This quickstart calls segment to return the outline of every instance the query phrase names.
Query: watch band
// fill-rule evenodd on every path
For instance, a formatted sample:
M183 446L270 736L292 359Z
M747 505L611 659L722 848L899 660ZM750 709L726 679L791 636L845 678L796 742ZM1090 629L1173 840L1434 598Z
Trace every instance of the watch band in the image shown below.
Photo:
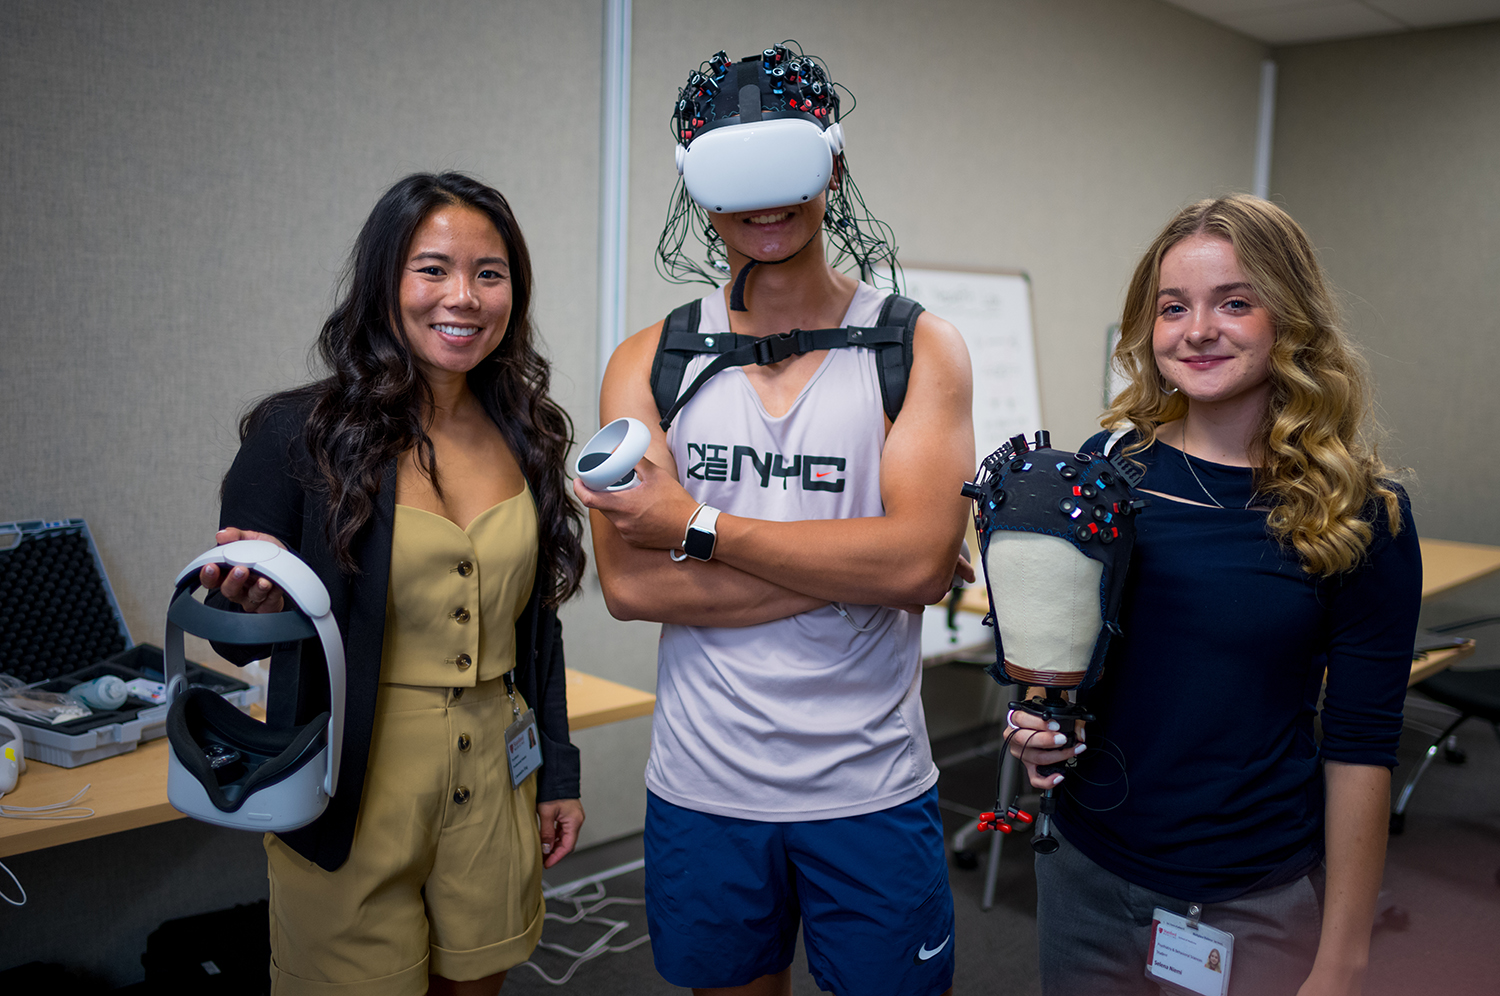
M700 561L706 562L712 559L716 543L716 522L721 510L703 503L691 518L687 527L683 543L683 551L687 556Z

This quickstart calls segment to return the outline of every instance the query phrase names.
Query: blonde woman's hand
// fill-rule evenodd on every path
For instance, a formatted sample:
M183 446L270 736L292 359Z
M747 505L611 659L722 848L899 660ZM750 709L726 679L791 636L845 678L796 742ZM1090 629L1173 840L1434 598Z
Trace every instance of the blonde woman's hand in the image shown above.
M1063 763L1081 754L1085 748L1083 741L1085 737L1084 723L1077 720L1075 736L1077 743L1070 744L1057 721L1049 721L1021 709L1011 709L1007 717L1007 736L1010 752L1026 766L1031 786L1043 790L1055 787L1064 780L1063 774L1038 775L1037 767Z

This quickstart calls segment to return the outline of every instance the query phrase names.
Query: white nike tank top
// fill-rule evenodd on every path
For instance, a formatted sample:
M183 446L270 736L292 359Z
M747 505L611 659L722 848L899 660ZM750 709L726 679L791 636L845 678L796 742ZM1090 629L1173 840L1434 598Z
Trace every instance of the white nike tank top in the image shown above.
M920 617L899 610L849 604L845 609L859 630L830 606L774 622L737 629L664 624L660 640L657 696L646 779L649 790L675 805L719 815L774 822L837 818L877 811L910 801L936 782L920 697ZM726 369L713 377L681 411L666 435L684 485L695 498L731 514L781 521L882 516L879 475L885 425L874 351L856 347L830 350L787 413L770 417L741 367ZM842 323L847 326L874 326L884 295L862 282ZM702 299L701 332L730 331L722 291ZM713 356L699 356L688 365L682 384L688 386Z

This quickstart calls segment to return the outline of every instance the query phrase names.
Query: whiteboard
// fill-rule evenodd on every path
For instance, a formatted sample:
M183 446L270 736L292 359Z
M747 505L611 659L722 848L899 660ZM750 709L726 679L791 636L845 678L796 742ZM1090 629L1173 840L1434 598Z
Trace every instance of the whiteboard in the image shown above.
M1029 277L1025 273L996 271L963 271L910 267L904 269L906 294L959 329L969 349L974 377L973 415L977 458L983 459L1016 433L1029 435L1043 427L1033 328Z

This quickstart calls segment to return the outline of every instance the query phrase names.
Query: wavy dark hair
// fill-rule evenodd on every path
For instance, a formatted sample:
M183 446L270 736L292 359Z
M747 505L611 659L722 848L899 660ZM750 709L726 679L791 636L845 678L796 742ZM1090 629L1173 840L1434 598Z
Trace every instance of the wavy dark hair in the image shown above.
M533 277L528 248L507 200L498 191L460 172L412 174L397 182L378 201L357 237L341 283L342 297L322 327L314 349L330 374L315 383L265 399L240 421L242 442L281 403L301 401L308 411L302 440L318 475L306 484L327 500L326 532L341 570L351 575L359 572L350 547L371 518L387 467L401 454L415 447L417 460L441 496L441 484L425 422L434 400L430 386L420 373L399 316L399 288L414 230L437 208L463 205L489 217L507 247L512 293L510 319L500 344L467 375L468 384L499 428L531 486L539 517L539 558L551 586L541 594L552 607L576 593L583 575L582 515L572 496L564 465L574 429L568 415L549 397L550 363L537 351L530 308Z

